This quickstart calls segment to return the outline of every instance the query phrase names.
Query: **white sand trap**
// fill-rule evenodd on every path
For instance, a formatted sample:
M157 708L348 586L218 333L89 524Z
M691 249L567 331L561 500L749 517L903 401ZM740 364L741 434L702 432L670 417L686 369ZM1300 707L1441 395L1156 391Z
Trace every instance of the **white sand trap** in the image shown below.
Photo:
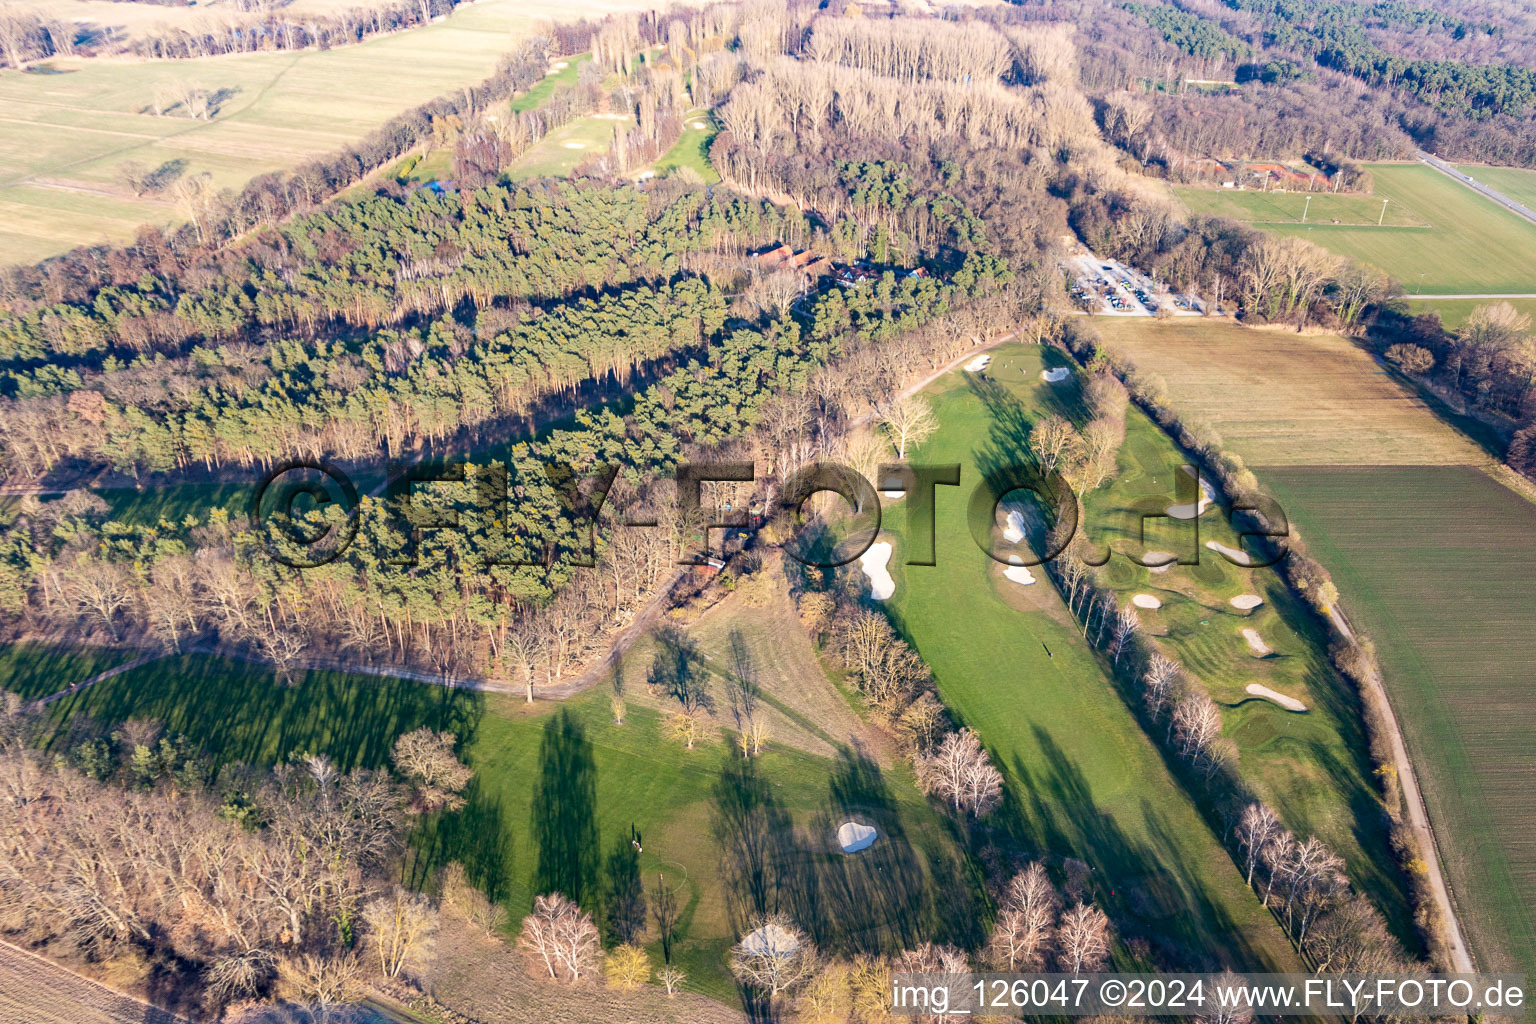
M1215 493L1210 484L1205 478L1201 476L1200 483L1201 497L1197 507L1185 504L1177 504L1169 506L1166 510L1168 516L1176 519L1189 520L1204 514L1209 505L1215 500Z
M871 597L880 602L888 599L894 594L894 581L886 568L892 553L892 545L887 542L879 542L872 545L859 559L862 570L871 582Z
M563 70L570 66L568 61L557 61L552 66L554 70Z
M1016 509L1011 509L1007 512L1006 525L1003 531L1003 537L1007 542L1016 544L1023 540L1024 534L1024 518L1022 512Z
M1131 599L1132 603L1139 608L1150 609L1157 609L1161 607L1161 601L1155 596L1148 594L1136 594Z
M795 954L799 948L799 943L793 932L777 924L766 924L742 937L741 946L747 952L754 955L765 955L777 957L787 957Z
M862 824L852 821L846 821L837 829L837 840L843 852L848 853L856 853L866 849L874 843L877 837L877 830L872 826Z
M1219 552L1238 564L1246 566L1251 565L1252 559L1246 552L1226 546L1216 541L1208 541L1205 546L1210 549Z
M1262 598L1257 595L1249 594L1245 594L1232 598L1229 603L1234 607L1243 610L1249 610L1258 607L1264 603Z
M568 141L563 144L566 149L585 149L585 143L578 141Z
M599 113L591 115L594 119L605 120L626 120L629 115L616 113Z
M1029 568L1022 565L1022 559L1017 556L1010 556L1010 568L1004 571L1004 576L1011 581L1021 585L1033 585L1036 581Z
M689 127L695 130L706 130L708 126L706 122L702 121L695 121L690 123Z
M882 496L891 500L898 500L904 497L905 492L900 490L887 490L881 492Z
M1253 653L1262 657L1272 653L1272 649L1263 641L1260 635L1255 629L1245 628L1241 632Z
M1308 708L1303 702L1280 693L1261 684L1255 683L1249 683L1245 689L1247 693L1269 700L1289 711L1296 712L1307 712Z
M984 354L975 358L965 365L964 369L969 372L979 372L983 370L990 364L992 358L990 355Z
M1042 379L1051 383L1058 383L1068 379L1071 375L1070 369L1065 367L1059 367L1044 371L1041 374Z

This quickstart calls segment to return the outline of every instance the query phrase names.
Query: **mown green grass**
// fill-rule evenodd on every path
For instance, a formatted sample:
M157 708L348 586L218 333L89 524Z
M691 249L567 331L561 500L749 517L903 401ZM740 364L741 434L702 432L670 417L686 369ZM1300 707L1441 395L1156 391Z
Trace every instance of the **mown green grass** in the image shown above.
M713 184L721 179L709 160L709 148L719 129L710 111L692 111L684 119L684 130L676 143L652 167L657 175L664 175L684 167L691 168L705 184Z
M1143 514L1162 511L1175 499L1174 479L1188 460L1165 433L1135 407L1129 410L1117 477L1084 497L1088 537L1119 552L1169 551L1197 564L1172 566L1160 574L1118 555L1107 565L1105 579L1124 607L1135 594L1151 594L1163 606L1138 611L1144 631L1224 708L1225 733L1240 751L1234 773L1255 796L1274 807L1295 833L1319 837L1344 858L1349 879L1375 902L1411 949L1416 941L1400 874L1390 847L1385 810L1373 779L1356 693L1329 666L1326 656L1327 635L1314 615L1293 596L1275 569L1241 567L1207 544L1242 547L1219 502L1211 504L1196 523L1163 518L1146 522L1146 549L1141 544ZM1254 682L1301 700L1310 710L1296 714L1245 691ZM1249 612L1233 608L1229 600L1241 594L1258 594L1265 602ZM1245 628L1255 630L1272 653L1257 656L1242 633Z
M1377 228L1374 216L1364 226L1324 223L1313 216L1305 226L1298 223L1301 199L1294 199L1295 216L1275 218L1269 203L1292 203L1292 199L1271 200L1255 193L1185 189L1175 190L1191 209L1257 223L1266 230L1299 236L1347 257L1377 266L1397 280L1409 295L1536 291L1536 226L1426 165L1376 164L1370 166L1375 182L1375 205L1379 211L1381 197L1389 198L1387 225ZM1427 226L1392 226L1395 217L1400 225L1410 222ZM1314 213L1320 200L1313 199Z
M1082 860L1092 868L1091 888L1126 938L1146 938L1162 960L1191 964L1229 963L1254 968L1286 969L1295 959L1282 933L1243 884L1240 873L1136 720L1044 580L1024 589L999 578L999 566L977 548L966 525L965 502L983 466L1027 458L1008 420L957 372L927 389L942 428L911 457L916 463L961 463L962 487L939 488L935 567L901 566L904 546L898 546L891 567L897 586L888 611L932 667L940 695L958 719L978 732L1005 773L1006 804L988 827L1013 847L1060 867L1065 857ZM1042 349L1010 345L996 350L989 376L1038 412L1062 401L1040 378ZM899 530L903 516L893 511L888 524Z
M1261 226L1304 223L1315 225L1330 225L1336 220L1342 224L1375 227L1383 216L1383 204L1380 196L1349 194L1314 193L1310 194L1296 192L1180 187L1174 191L1192 213L1225 217ZM1425 226L1408 208L1388 202L1383 225L1390 227Z
M1530 666L1536 662L1530 582L1536 574L1536 507L1476 469L1463 467L1285 467L1258 471L1297 522L1312 554L1329 567L1341 591L1341 605L1376 643L1388 690L1405 733L1461 916L1480 968L1536 974L1536 841L1530 824L1536 819L1536 769Z
M0 645L0 689L11 691L29 700L37 700L134 658L135 652L89 648L73 649L33 643Z
M595 114L578 118L551 132L514 162L507 173L512 181L521 181L538 177L560 177L568 175L583 159L606 152L612 146L615 126L626 132L635 126L631 117L618 118Z
M622 726L613 723L603 688L558 705L525 706L510 699L404 681L310 671L296 687L278 687L269 670L236 662L191 655L142 666L52 706L56 748L68 746L69 722L108 728L130 717L155 718L192 739L217 760L267 764L302 753L325 753L343 767L383 767L397 735L422 726L454 731L476 773L465 809L425 823L413 838L409 878L422 886L448 860L462 861L473 879L509 908L513 929L532 904L542 844L562 841L538 823L553 798L570 815L596 821L596 865L616 847L628 849L632 826L642 834L641 871L649 888L661 873L681 894L685 912L675 959L690 975L689 987L731 1002L737 997L724 963L740 923L726 894L729 845L716 840L717 810L739 791L723 783L722 766L741 762L726 742L707 741L691 752L669 736L659 712L635 706ZM819 899L820 942L830 949L891 948L920 934L963 938L976 921L975 900L949 823L922 798L905 768L883 773L851 755L832 759L773 745L755 764L762 786L764 820L779 822L776 838L796 834L783 863L786 908L807 920L806 898ZM874 821L885 838L873 857L853 858L827 852L831 829L852 812ZM590 804L570 776L583 774L592 780ZM601 899L584 894L583 901L601 916ZM661 963L659 943L651 942L655 962Z

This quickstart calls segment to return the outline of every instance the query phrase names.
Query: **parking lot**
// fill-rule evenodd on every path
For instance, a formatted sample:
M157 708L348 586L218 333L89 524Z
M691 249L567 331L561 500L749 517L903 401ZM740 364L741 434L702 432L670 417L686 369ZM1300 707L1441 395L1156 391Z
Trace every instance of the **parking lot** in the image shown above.
M1194 297L1158 290L1151 277L1113 259L1102 259L1090 253L1082 253L1063 260L1063 268L1071 280L1070 293L1077 306L1105 315L1132 316L1152 316L1160 309L1166 309L1174 315L1198 316L1206 313L1202 303ZM1091 309L1096 301L1098 309Z

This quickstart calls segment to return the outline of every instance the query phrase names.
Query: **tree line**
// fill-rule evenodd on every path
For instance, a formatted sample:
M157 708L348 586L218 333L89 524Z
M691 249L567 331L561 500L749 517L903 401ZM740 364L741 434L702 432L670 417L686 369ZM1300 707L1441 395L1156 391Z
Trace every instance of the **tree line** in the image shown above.
M254 1001L287 1000L325 1013L360 996L367 981L414 977L430 963L439 903L395 885L408 832L418 817L455 804L472 773L457 759L453 734L424 729L399 736L392 750L393 771L340 767L325 755L296 755L268 770L232 762L218 766L154 720L129 719L107 735L73 734L52 757L34 743L48 731L35 711L9 692L0 700L0 816L13 839L0 854L0 885L6 897L1 929L16 942L66 944L78 956L153 962L175 978L179 1010L213 1014ZM449 904L479 907L481 901L450 873L443 897Z

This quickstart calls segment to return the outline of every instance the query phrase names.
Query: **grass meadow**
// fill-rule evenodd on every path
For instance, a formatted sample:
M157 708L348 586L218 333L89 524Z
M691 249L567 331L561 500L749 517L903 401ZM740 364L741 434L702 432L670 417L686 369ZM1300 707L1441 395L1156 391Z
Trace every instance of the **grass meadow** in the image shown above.
M1342 336L1244 328L1225 320L1101 318L1093 324L1111 350L1129 356L1139 367L1163 378L1174 408L1190 420L1208 422L1250 465L1323 464L1464 464L1486 461L1486 457L1453 427L1439 419L1422 398L1402 387L1358 344Z
M1304 196L1276 197L1272 194L1243 191L1178 188L1176 194L1192 212L1229 217L1255 224L1267 230L1303 237L1337 253L1377 266L1399 282L1408 294L1536 293L1536 226L1428 166L1413 164L1369 164L1375 183L1374 197L1315 197L1307 225L1299 223ZM1386 224L1378 228L1375 221L1383 197L1389 199ZM1337 216L1343 223L1335 225L1324 220Z
M941 697L958 719L978 732L1005 774L1005 803L990 826L1012 846L1059 867L1068 857L1088 865L1088 884L1127 939L1141 937L1174 963L1209 963L1213 956L1252 969L1288 969L1295 961L1286 938L1248 890L1235 865L1144 732L1047 582L1023 588L1000 577L1002 568L979 549L967 528L965 503L983 465L1013 457L1020 445L986 399L959 373L944 378L927 391L942 426L911 458L918 463L961 463L962 487L938 489L935 567L905 566L903 545L898 544L890 567L897 587L887 609L932 668ZM989 377L1037 409L1057 399L1038 379L1043 350L1009 345L994 351ZM904 525L904 515L893 507L886 522L896 531ZM1123 944L1118 963L1132 966Z
M921 796L905 767L884 769L844 747L833 756L817 756L777 743L746 768L726 735L711 734L690 752L668 734L662 710L636 695L623 725L614 724L605 687L556 705L395 680L310 671L296 687L282 687L261 667L202 656L185 656L144 665L54 704L52 748L66 749L78 732L110 727L132 716L162 720L170 732L186 734L219 762L266 764L300 753L325 753L345 768L383 766L395 736L421 726L453 731L476 772L465 809L427 821L412 837L411 882L427 886L437 868L451 860L462 861L474 881L507 906L514 929L548 879L577 872L585 885L581 900L600 918L609 855L629 848L632 825L644 839L639 866L647 888L663 873L685 904L675 959L691 977L687 987L733 1003L737 992L725 968L726 952L740 931L742 910L733 898L749 832L776 867L783 901L826 949L895 949L935 933L970 942L979 917L971 876L948 821ZM876 825L883 838L866 856L848 857L832 850L835 825L853 814ZM650 942L655 962L661 963L659 941ZM643 666L630 685L643 690Z
M1332 570L1351 618L1373 638L1420 780L1464 926L1481 969L1518 971L1536 977L1536 811L1536 768L1530 666L1536 663L1530 584L1536 576L1536 506L1470 467L1286 467L1260 469L1260 478L1283 501L1314 555Z

